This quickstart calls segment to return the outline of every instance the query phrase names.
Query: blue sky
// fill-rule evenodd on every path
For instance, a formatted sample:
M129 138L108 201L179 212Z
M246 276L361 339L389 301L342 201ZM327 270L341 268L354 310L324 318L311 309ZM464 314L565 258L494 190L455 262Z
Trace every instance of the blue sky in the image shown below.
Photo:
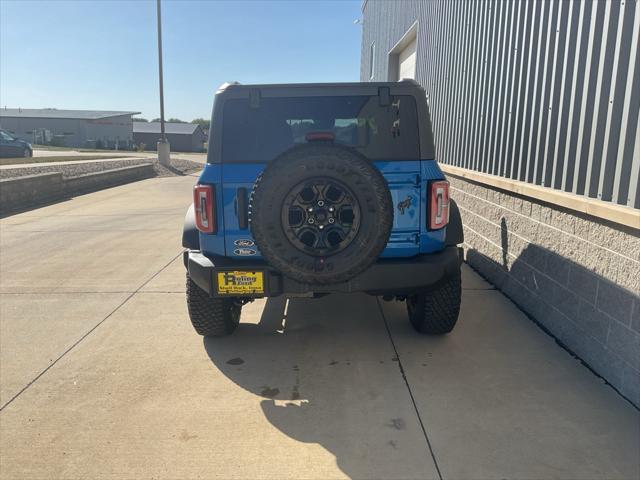
M165 83L165 115L186 120L210 116L213 95L218 85L229 79L247 83L359 81L361 27L352 23L360 15L361 0L309 1L195 1L163 0L163 36ZM141 111L146 118L159 117L156 39L156 2L151 0L111 1L44 1L0 0L0 107L129 110Z

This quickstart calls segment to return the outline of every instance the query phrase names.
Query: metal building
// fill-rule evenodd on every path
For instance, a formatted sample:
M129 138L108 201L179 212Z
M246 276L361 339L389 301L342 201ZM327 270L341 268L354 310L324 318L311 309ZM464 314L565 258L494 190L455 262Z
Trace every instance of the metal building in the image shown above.
M361 81L413 78L425 88L433 121L437 158L449 181L451 196L457 203L463 219L465 260L636 406L640 406L640 214L640 5L637 0L556 0L492 1L365 0L362 5Z
M188 123L165 123L165 134L169 142L172 151L181 152L203 152L207 137L200 125ZM137 145L144 144L146 150L156 151L157 143L160 137L161 131L159 122L134 122L133 129L134 141Z
M640 57L638 49L640 15L638 1L427 1L423 0L373 1L363 2L363 30L361 80L395 80L405 77L414 78L425 87L430 102L440 162L630 206L640 208L640 137L638 119L640 108Z
M93 148L130 148L133 144L132 116L141 113L132 111L101 111L42 109L31 109L1 108L0 113L0 127L8 131L16 137L35 144L47 144L51 143L59 146Z

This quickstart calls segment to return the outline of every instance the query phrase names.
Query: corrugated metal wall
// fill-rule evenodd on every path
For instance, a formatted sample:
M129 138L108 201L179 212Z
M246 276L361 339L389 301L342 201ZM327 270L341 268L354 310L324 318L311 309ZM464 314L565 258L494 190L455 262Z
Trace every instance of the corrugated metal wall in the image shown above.
M432 112L438 157L441 162L640 208L640 131L638 119L640 110L640 6L637 0L613 1L521 1L367 0L364 4L361 80L369 81L371 43L375 42L374 81L389 81L389 52L416 21L418 44L416 78L426 89Z

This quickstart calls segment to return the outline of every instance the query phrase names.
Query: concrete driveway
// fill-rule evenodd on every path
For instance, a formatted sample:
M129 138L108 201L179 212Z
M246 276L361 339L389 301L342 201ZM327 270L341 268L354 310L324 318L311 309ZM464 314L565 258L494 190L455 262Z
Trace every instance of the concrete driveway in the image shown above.
M0 477L5 478L430 478L639 478L640 413L556 344L509 301L465 267L461 321L454 333L441 339L419 336L411 330L402 305L360 295L304 299L258 301L245 308L239 329L229 338L204 341L193 332L186 313L180 241L181 226L195 177L175 177L148 180L103 191L0 220Z

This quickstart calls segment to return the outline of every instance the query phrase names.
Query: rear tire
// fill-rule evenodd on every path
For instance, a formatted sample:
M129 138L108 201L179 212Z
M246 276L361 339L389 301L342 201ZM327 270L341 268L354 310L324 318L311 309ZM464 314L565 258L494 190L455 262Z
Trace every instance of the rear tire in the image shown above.
M440 335L450 333L455 326L459 315L461 300L461 276L459 270L456 275L447 280L444 284L435 290L428 292L415 295L407 298L407 307L409 318L414 328L420 333L434 335Z
M212 298L206 292L196 285L187 272L186 289L187 303L190 319L193 326L197 333L206 337L217 337L229 335L235 330L239 322L242 305L233 298Z

